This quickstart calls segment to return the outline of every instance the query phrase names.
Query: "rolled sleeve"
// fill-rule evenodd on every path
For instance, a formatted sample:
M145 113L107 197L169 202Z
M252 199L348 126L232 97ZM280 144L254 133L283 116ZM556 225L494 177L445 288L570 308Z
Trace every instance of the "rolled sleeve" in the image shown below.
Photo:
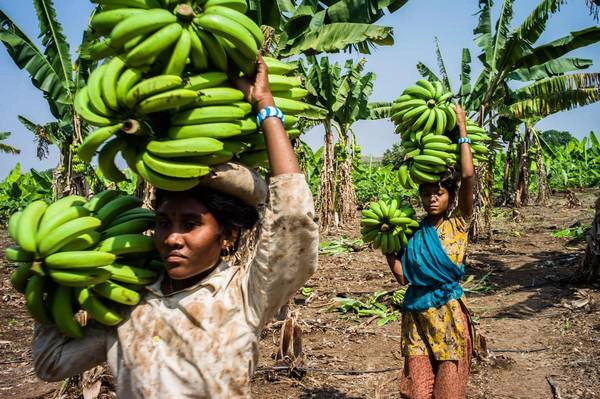
M32 345L33 366L38 377L46 381L58 381L81 373L106 361L108 331L93 325L89 325L84 328L84 337L74 339L65 337L52 325L41 326L36 324Z
M272 178L269 187L269 200L261 229L255 257L251 264L245 277L245 285L247 312L250 322L259 330L288 299L296 290L302 286L316 270L319 235L312 196L303 174L285 174Z

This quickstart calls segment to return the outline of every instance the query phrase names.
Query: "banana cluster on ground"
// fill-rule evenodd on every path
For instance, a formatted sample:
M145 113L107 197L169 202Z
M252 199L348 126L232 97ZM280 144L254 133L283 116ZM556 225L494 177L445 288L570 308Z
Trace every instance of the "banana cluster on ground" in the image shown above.
M105 190L87 200L81 196L69 195L49 205L42 200L34 201L23 210L12 215L9 221L9 234L17 245L7 248L5 254L7 260L18 264L10 279L14 288L25 295L26 306L32 317L40 323L54 323L64 336L77 337L82 336L82 328L73 316L81 309L98 322L109 325L118 324L122 319L114 304L135 305L141 300L139 290L156 279L159 266L148 267L144 266L156 255L153 240L142 233L154 226L154 212L140 207L141 200L114 190Z
M459 146L456 142L457 137L456 116L451 100L453 93L445 91L440 81L430 82L422 78L415 86L407 88L392 106L392 120L396 125L396 133L400 134L403 151L404 161L399 169L400 181L405 188L414 188L421 183L433 183L438 182L443 174L450 168L459 168ZM468 135L472 142L471 148L473 155L474 163L481 161L486 161L489 150L485 143L492 140L485 130L469 119L466 126Z
M268 166L263 136L258 130L252 107L240 90L232 87L227 74L231 62L246 75L254 72L257 49L262 46L263 38L259 27L244 14L247 8L246 0L211 0L199 2L185 2L166 0L98 0L99 7L90 22L94 31L101 38L85 51L94 59L105 61L91 73L85 87L77 92L74 103L75 109L84 121L99 128L85 137L79 149L79 157L88 164L97 152L101 173L110 180L117 182L127 179L113 161L119 152L132 170L157 187L169 190L185 190L196 185L199 177L209 173L210 166L234 159L251 167ZM308 93L299 77L295 76L296 64L283 62L271 57L263 57L269 69L270 85L276 104L286 115L285 126L291 139L301 134L297 127L298 117L313 106L302 101Z
M409 238L419 226L418 222L415 218L415 210L409 205L401 205L397 199L393 199L389 201L381 200L369 204L367 208L362 211L361 228L362 238L364 242L372 242L375 248L380 248L383 254L399 252L398 251L407 246Z

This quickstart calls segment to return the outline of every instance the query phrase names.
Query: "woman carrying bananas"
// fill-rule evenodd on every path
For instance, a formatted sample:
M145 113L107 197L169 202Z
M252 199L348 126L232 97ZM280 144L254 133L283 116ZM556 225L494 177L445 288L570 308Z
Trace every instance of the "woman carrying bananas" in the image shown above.
M271 168L268 195L255 256L245 268L230 267L221 257L236 250L241 239L241 231L254 225L259 217L257 206L265 202L267 187L263 179L245 167L231 163L222 165L198 188L183 192L158 191L155 200L157 217L154 235L156 246L167 269L155 284L147 286L144 298L113 331L90 322L80 340L61 337L53 326L36 327L33 344L33 363L38 376L45 380L57 381L78 374L107 360L116 381L117 397L125 398L245 398L250 396L250 380L258 359L258 338L263 326L317 268L318 231L311 194L279 117L264 117L266 113L276 111L268 82L266 66L260 55L255 79L237 79L235 83L241 89L260 115Z
M459 128L460 164L460 186L454 171L448 171L438 183L420 184L419 191L426 215L422 220L419 228L408 242L408 247L399 254L389 254L386 259L398 283L409 285L405 295L402 323L402 353L404 357L404 369L401 380L401 392L404 397L413 399L430 398L465 398L474 340L473 330L462 289L459 283L464 274L463 258L465 254L473 205L473 169L470 142L466 134L465 112L456 105L457 120ZM456 198L457 207L451 212Z

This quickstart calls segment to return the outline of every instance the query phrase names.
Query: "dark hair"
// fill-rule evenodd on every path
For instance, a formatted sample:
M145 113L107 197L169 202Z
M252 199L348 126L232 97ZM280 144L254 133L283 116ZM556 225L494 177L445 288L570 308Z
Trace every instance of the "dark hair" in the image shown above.
M236 228L245 229L250 229L257 223L259 216L257 208L246 204L235 198L226 194L219 192L201 186L197 186L189 190L178 192L167 191L160 189L156 189L152 208L157 209L167 198L186 197L190 197L202 203L215 218L224 231L229 234Z
M447 190L452 201L456 194L458 189L459 183L459 176L457 171L453 169L449 169L442 175L440 181L437 183L423 183L419 185L419 194L423 194L422 193L426 186L435 186L438 188L443 188Z

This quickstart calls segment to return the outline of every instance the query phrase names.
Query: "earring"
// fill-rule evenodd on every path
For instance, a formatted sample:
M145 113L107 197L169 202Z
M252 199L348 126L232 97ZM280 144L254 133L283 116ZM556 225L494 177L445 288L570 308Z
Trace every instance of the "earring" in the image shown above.
M228 240L224 240L223 243L224 244L222 249L221 252L221 256L227 257L231 255L232 248L230 244L229 246L229 242Z

